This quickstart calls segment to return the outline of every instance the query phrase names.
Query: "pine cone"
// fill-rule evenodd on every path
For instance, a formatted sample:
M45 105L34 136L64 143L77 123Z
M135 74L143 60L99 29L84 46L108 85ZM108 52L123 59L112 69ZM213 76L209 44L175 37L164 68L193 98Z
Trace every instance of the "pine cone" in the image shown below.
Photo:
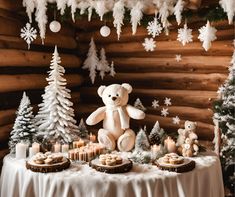
M157 145L161 144L161 138L159 134L155 132L154 133L150 133L149 138L150 144L152 145L157 144Z

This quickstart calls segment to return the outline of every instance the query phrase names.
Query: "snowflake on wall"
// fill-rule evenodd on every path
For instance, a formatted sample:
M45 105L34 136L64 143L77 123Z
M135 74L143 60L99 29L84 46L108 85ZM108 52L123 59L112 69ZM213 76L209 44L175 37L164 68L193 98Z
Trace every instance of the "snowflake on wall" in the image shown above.
M153 21L149 22L148 23L147 29L148 33L148 35L150 35L154 38L159 35L162 31L162 27L160 23L158 21L156 17L155 17Z
M217 31L216 28L215 28L211 26L209 21L207 21L207 24L199 29L199 33L200 33L198 37L198 38L202 43L203 41L203 48L207 51L209 50L211 46L211 42L217 39L216 35L215 35Z
M156 42L152 39L154 38L145 38L144 44L143 42L142 44L147 52L150 51L154 51L154 50L156 46Z
M152 105L152 106L155 110L158 106L159 108L159 101L157 100L153 100Z
M180 118L177 116L173 117L172 120L173 124L179 124L180 122Z
M188 28L186 22L184 25L184 28L182 28L178 29L178 35L177 40L181 42L184 47L185 45L185 44L193 41L192 39L193 37L192 33L192 29L190 29Z
M179 62L183 59L182 58L180 54L176 54L178 55L175 55L175 59L178 63Z
M167 117L165 116L169 115L168 108L162 108L161 113L162 116Z
M20 33L21 38L23 38L26 42L28 45L28 49L30 49L30 46L31 42L35 40L37 36L37 30L30 26L32 25L29 23L27 23L25 27L21 28L21 35Z
M167 98L167 96L164 101L164 104L167 106L172 105L171 100L171 98Z

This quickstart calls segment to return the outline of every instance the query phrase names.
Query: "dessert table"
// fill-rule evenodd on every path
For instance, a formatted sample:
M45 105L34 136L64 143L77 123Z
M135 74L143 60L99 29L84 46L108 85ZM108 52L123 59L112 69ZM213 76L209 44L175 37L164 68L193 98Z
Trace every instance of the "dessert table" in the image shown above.
M42 174L44 173L36 173L26 169L25 164L25 160L17 160L10 155L7 155L4 159L0 182L0 196L5 197L14 197L18 196L23 197L50 197L54 196L59 197L87 197L105 197L114 196L121 197L128 196L145 197L149 196L168 197L223 197L224 193L221 169L219 160L215 154L211 152L204 152L197 157L193 158L196 163L195 169L186 173L178 173L159 170L155 165L143 165L134 163L131 172L120 174L108 174L96 171L87 165L83 165L76 163L72 163L69 169L59 172Z

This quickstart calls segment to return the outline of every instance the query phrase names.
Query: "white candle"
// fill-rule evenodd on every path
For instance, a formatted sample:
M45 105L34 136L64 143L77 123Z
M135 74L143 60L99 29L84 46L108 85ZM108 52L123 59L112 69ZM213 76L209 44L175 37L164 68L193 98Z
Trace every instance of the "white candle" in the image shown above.
M59 143L56 143L54 146L54 152L57 152L55 153L60 152L61 146Z
M173 139L172 140L169 136L164 142L164 145L169 153L176 152L176 144Z
M38 154L37 150L38 149L34 147L30 147L29 150L29 158L30 158L36 154L37 152Z
M153 154L157 154L160 150L161 149L161 145L156 145L156 144L152 146L151 149Z
M40 152L40 144L36 142L35 141L32 145L33 151L34 149L35 154L39 152Z
M62 147L62 153L68 152L69 148L69 145L67 144L63 144Z
M16 156L15 154L17 160L18 159L25 159L26 157L26 153L27 145L26 145L22 143L17 143L16 146Z

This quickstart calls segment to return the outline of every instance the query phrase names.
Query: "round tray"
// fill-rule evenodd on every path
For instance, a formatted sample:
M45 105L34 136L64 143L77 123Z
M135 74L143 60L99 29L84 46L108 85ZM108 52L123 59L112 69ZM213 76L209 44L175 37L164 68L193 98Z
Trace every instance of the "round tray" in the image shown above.
M64 158L62 162L54 164L49 165L47 164L37 164L32 161L26 161L26 168L29 169L34 172L48 173L49 172L58 172L66 169L69 168L70 164L70 160L66 158Z
M195 167L195 161L191 160L187 158L184 158L184 162L181 164L168 164L163 162L161 158L159 159L154 163L162 170L165 170L175 172L181 173L190 171L194 169Z
M132 161L128 160L123 160L123 163L118 165L113 166L109 166L100 164L99 159L97 158L89 162L90 167L91 167L97 170L98 171L112 174L117 173L122 173L129 172L132 168L133 164Z

